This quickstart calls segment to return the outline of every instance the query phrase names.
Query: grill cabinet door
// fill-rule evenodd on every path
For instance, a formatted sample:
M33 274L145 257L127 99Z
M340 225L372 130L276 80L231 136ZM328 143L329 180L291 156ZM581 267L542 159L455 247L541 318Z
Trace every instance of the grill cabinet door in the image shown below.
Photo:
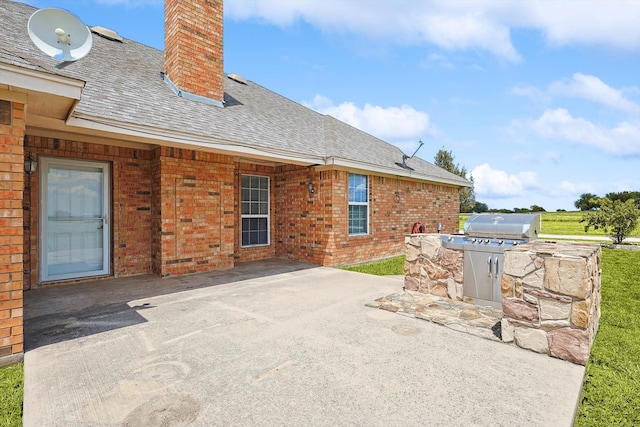
M502 271L503 255L502 251L488 251L484 248L485 250L480 251L476 250L464 250L463 276L464 280L464 296L490 301L502 302L500 284Z

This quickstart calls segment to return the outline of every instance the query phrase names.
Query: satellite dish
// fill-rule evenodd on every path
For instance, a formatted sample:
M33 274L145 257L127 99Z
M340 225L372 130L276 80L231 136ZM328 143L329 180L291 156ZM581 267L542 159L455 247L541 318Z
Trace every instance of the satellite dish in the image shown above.
M39 9L30 16L28 23L28 32L31 39L36 46L48 56L64 61L55 66L60 69L87 55L91 49L93 41L91 33L87 26L76 16L65 10L53 8Z

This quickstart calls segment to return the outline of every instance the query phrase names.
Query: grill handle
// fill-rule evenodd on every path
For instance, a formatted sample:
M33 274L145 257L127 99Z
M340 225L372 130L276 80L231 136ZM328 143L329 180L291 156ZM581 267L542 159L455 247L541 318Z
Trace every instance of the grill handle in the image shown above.
M491 277L492 275L492 260L490 255L487 260L488 268L488 277Z

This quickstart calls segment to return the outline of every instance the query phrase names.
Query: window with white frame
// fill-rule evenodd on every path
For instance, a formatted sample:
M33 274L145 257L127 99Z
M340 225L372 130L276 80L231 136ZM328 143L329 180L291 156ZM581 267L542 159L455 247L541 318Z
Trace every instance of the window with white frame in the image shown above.
M368 187L368 178L366 175L354 174L349 174L349 223L348 227L350 235L368 234L369 230L369 210Z
M250 246L269 245L269 177L249 175L242 175L241 180L241 246L245 247Z

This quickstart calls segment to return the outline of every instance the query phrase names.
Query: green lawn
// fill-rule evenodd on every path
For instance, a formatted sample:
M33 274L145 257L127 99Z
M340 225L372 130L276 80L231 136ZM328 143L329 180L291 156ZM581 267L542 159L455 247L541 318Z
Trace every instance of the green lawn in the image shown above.
M623 426L640 426L640 251L634 251L603 249L602 272L602 294L600 326L592 350L590 359L586 367L586 377L575 423L576 427L612 425Z
M354 271L357 272L382 276L385 275L404 275L404 264L405 256L397 256L399 257L390 258L385 260L343 267L344 270Z
M580 222L583 217L584 213L580 211L572 211L568 212L541 212L542 225L541 234L564 235L568 235L603 236L603 240L610 240L601 229L595 231L592 227L588 232L584 232L584 223ZM465 222L470 214L460 214L459 221L459 229L462 230ZM635 237L640 236L640 227L631 235Z
M23 363L18 363L7 367L0 368L0 425L6 427L22 426L23 380Z

